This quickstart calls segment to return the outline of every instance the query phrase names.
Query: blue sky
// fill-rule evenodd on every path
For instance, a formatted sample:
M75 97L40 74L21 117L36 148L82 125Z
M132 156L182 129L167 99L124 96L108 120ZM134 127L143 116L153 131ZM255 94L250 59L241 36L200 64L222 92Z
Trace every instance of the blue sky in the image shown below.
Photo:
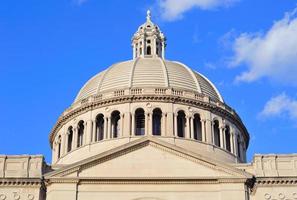
M12 0L1 0L0 5L0 78L1 92L0 105L1 139L0 154L44 154L48 163L52 159L48 139L48 135L60 114L71 104L82 85L92 76L116 62L132 59L131 38L138 26L144 22L147 9L151 9L153 21L158 23L168 40L166 59L180 61L205 75L215 83L227 103L236 110L249 130L251 138L248 154L249 161L255 153L296 153L297 127L297 29L296 0L185 0L133 1L111 0L107 1L91 0L28 0L24 1Z

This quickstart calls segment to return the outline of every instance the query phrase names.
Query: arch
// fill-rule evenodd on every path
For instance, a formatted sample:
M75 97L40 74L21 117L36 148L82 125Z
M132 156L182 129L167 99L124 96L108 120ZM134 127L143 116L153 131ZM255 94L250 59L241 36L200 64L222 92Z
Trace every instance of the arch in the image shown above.
M120 131L120 122L119 124L121 117L120 118L120 113L117 109L116 111L113 111L111 115L111 126L112 134L112 138L116 138L119 137Z
M220 133L219 126L219 122L218 120L214 120L213 124L213 128L214 134L213 132L214 136L214 145L215 145L219 147L220 147L221 143L220 145Z
M147 46L147 55L151 55L151 46Z
M152 134L155 135L159 135L160 137L162 129L161 128L162 112L163 111L159 108L155 108L153 111L152 120L153 120L152 129L153 130Z
M225 135L226 145L226 150L230 152L231 152L231 137L230 132L230 128L227 124L225 131Z
M104 136L104 123L105 125L104 115L102 114L98 114L96 118L96 128L95 137L95 141L98 141L103 140Z
M73 141L73 128L74 127L70 126L67 131L67 152L70 152L72 149L72 147L73 143L72 145Z
M141 108L139 108L135 110L135 125L136 123L135 135L144 135L145 133L145 113L143 109Z
M177 136L180 137L185 137L185 132L186 120L186 116L184 111L183 110L179 110L181 111L178 111L177 116Z
M201 118L199 114L195 114L194 117L193 124L194 122L194 139L197 140L202 141L202 131Z
M81 147L83 145L84 131L84 127L85 129L84 125L84 121L82 119L80 122L79 120L77 132L78 133L77 136L77 147Z

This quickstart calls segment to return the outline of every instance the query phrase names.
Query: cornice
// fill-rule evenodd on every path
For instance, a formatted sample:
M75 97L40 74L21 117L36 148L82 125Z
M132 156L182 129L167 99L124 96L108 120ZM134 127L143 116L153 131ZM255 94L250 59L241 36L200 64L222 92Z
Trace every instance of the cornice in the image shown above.
M123 95L125 96L114 97L107 99L99 100L82 104L81 106L70 111L67 114L60 116L56 123L51 131L49 138L50 144L52 148L53 139L58 129L62 127L65 123L74 118L82 114L95 109L102 107L115 105L119 104L139 102L144 102L149 101L153 102L176 103L182 104L184 105L197 107L202 109L207 110L222 117L226 118L237 126L245 135L249 142L249 135L246 128L239 117L234 111L230 112L222 108L215 104L206 102L199 100L185 97L170 95Z
M17 187L21 186L22 187L41 187L43 184L43 180L38 178L0 178L0 187L4 187L6 186L13 187L13 186Z

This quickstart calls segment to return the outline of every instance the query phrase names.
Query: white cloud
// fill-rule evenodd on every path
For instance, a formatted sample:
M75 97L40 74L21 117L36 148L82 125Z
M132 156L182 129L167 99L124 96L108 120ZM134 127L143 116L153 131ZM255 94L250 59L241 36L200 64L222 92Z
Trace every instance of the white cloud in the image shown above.
M234 56L231 62L231 66L238 66L243 64L247 66L248 70L242 73L236 77L236 81L240 81L251 82L264 77L284 83L297 85L297 18L296 16L297 8L293 12L287 13L283 19L276 21L272 27L264 34L244 33L235 39L233 46Z
M205 10L213 9L219 7L224 6L228 6L234 2L239 0L158 0L158 6L160 9L162 14L162 18L166 20L171 21L182 18L183 14L187 11L191 10L193 8L199 8Z
M284 93L281 94L272 98L265 104L264 108L259 115L259 117L263 117L267 118L276 116L280 116L284 115L288 116L292 119L297 119L297 100L290 97Z

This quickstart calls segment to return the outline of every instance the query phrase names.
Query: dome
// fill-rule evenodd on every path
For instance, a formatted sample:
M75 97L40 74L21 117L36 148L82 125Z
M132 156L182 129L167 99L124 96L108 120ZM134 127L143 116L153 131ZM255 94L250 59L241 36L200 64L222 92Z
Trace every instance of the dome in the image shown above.
M213 84L205 77L199 73L194 71L185 65L175 61L169 61L158 58L140 58L142 57L132 60L115 64L102 72L96 75L87 82L80 91L75 100L75 103L93 96L99 95L102 93L124 89L151 88L156 89L169 88L177 90L193 92L207 96L214 100L224 102L220 94Z

